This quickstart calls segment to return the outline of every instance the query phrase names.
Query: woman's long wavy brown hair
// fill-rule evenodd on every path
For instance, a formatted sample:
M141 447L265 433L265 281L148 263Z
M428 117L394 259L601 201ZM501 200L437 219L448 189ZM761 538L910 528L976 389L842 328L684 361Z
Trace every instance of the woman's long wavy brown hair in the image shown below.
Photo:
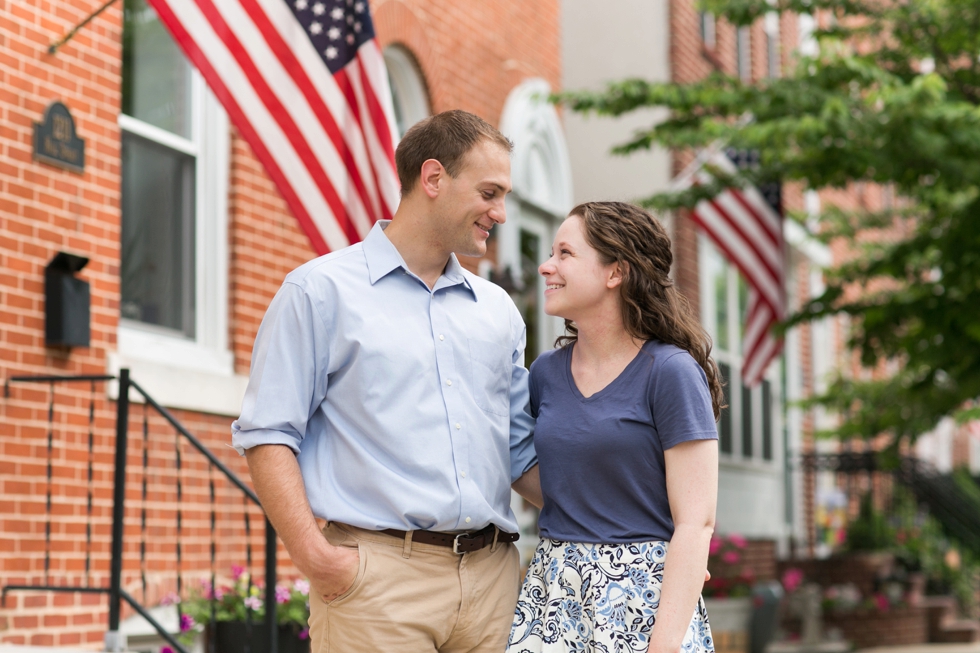
M712 340L692 313L688 303L669 277L672 261L671 240L662 226L649 212L630 204L621 202L590 202L577 205L568 215L582 219L587 242L598 252L602 265L621 263L623 278L620 288L622 318L626 331L635 338L643 341L654 339L676 346L689 352L706 373L715 419L719 417L724 401L720 371L711 356ZM576 341L578 331L574 323L565 319L566 333L557 339L556 345L564 347Z

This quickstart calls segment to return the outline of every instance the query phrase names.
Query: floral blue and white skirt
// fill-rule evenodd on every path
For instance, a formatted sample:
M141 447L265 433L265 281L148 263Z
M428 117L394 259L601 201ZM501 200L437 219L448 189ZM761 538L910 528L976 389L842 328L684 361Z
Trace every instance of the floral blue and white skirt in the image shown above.
M542 539L530 563L517 606L507 653L646 653L660 600L660 594L667 543L662 541L622 544L571 543ZM714 647L703 599L699 600L681 647L682 653L714 653Z

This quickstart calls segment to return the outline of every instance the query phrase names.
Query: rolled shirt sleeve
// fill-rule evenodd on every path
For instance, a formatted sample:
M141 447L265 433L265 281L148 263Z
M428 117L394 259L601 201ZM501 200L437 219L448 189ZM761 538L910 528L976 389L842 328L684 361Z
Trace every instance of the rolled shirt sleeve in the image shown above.
M259 328L253 351L249 381L244 398L240 417L232 425L232 444L240 454L257 445L278 444L288 446L298 455L312 415L324 398L327 390L328 346L328 331L319 311L302 287L287 280L275 296Z
M534 420L530 415L529 373L524 364L526 340L526 328L515 306L513 309L516 315L515 326L516 335L511 368L510 409L510 437L511 479L512 483L518 479L538 462L533 443L533 432Z

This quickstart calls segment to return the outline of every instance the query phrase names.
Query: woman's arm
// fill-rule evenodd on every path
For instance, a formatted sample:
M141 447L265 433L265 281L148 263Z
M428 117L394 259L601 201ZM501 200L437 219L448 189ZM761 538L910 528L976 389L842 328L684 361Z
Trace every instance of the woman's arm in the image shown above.
M718 453L717 440L696 440L679 444L665 451L666 483L668 500L674 523L674 532L666 556L660 602L648 651L652 653L677 653L693 616L705 577L710 539L714 529L717 498L718 470Z
M543 498L540 480L539 468L537 463L522 476L512 484L512 489L539 509L543 508Z

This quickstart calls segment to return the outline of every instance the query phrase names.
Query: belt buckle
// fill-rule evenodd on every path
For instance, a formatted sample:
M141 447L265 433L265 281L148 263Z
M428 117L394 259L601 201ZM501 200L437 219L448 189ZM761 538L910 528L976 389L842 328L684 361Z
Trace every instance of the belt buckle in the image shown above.
M468 536L468 533L464 532L465 533L460 533L455 536L453 540L453 545L452 549L454 554L463 555L465 552L459 550L458 548L459 544L459 540L461 537Z

